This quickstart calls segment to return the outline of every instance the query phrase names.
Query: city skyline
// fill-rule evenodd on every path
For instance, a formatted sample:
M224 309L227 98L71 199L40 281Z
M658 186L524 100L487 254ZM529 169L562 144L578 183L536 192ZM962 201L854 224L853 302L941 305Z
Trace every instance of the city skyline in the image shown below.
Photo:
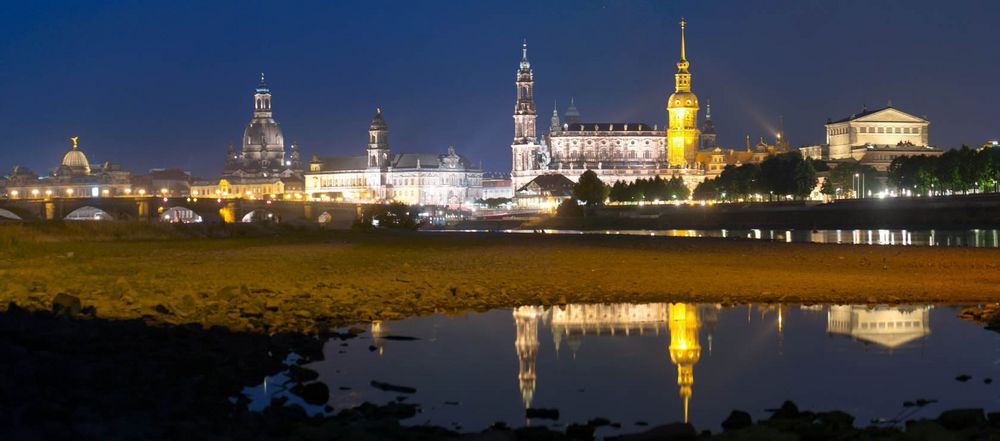
M14 38L0 48L0 59L22 60L0 74L6 84L16 84L0 114L9 135L2 168L22 164L43 174L57 163L74 135L92 160L120 162L128 168L180 167L199 175L213 176L223 167L226 143L240 139L259 71L265 71L274 93L274 110L288 141L301 144L303 156L352 154L365 145L364 130L373 109L380 105L393 125L394 147L403 152L443 150L451 144L490 171L509 171L510 114L514 101L510 86L522 39L528 39L539 92L535 97L540 117L551 113L554 100L562 113L572 97L586 121L641 121L665 127L665 101L672 89L677 47L676 23L683 15L689 23L688 44L700 99L711 101L721 146L741 148L744 135L772 137L783 114L787 136L795 146L822 142L824 122L892 102L931 119L932 144L946 148L979 143L996 136L997 111L991 107L1000 94L989 82L990 67L987 18L996 5L972 2L949 7L907 3L866 4L862 15L854 3L772 3L769 7L672 5L653 3L594 3L518 7L431 5L409 10L397 4L334 6L307 16L306 9L261 3L228 17L226 5L213 5L196 18L184 13L189 4L174 8L23 5L8 18ZM867 26L888 15L896 29L921 30L915 33ZM174 25L191 32L163 43ZM275 10L266 18L243 16L261 8ZM325 28L319 25L330 16L346 22ZM447 29L430 26L436 20L447 24ZM249 37L261 26L269 32ZM849 29L843 35L829 33L834 29Z

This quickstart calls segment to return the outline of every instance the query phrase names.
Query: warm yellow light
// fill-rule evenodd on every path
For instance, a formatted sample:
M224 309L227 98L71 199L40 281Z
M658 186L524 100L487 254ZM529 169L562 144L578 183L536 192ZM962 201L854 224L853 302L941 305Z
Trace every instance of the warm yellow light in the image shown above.
M105 195L109 195L110 194L110 190L109 189L105 189L101 192Z
M33 196L37 196L39 194L39 190L37 189L33 189L31 192Z
M52 195L52 191L50 190L46 190L45 193L47 196L51 196Z
M66 191L67 195L68 195L72 196L74 192L74 190L72 189L67 189Z
M131 188L127 188L123 191L127 194L131 194L132 193L132 189Z
M161 194L165 194L164 195L168 193L168 190L165 188L163 188L160 190Z
M15 197L20 193L16 190L12 190L10 194Z
M144 195L146 193L145 189L139 189L138 192L140 195Z

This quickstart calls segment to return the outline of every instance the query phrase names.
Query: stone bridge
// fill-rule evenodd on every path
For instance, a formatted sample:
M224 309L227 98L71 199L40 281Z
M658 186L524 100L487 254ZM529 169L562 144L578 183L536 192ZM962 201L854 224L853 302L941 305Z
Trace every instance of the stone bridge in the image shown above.
M363 207L359 204L313 201L258 200L191 198L186 197L162 198L148 196L139 197L20 199L0 200L0 210L6 210L24 221L71 219L86 215L101 219L144 221L180 221L198 217L205 222L248 222L257 221L280 222L317 222L339 227L348 227L358 216Z

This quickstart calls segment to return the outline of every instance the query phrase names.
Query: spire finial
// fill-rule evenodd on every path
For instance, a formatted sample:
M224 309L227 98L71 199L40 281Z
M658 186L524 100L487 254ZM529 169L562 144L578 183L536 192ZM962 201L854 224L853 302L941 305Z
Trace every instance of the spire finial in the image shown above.
M265 77L263 72L261 72L260 75L260 82L263 83L265 82Z
M892 100L890 99L888 99L887 105L888 107L892 107Z
M376 111L376 112L379 116L381 113L381 107L379 106L377 106Z
M528 47L526 38L524 38L522 42L522 61L527 61L527 47Z
M79 137L78 136L74 136L70 138L69 138L72 142L72 147L73 149L77 149L78 147L78 141Z
M706 119L709 120L711 119L711 106L710 99L707 99L706 102Z
M685 35L684 31L686 27L686 20L682 17L680 22L681 34L681 60L686 60Z

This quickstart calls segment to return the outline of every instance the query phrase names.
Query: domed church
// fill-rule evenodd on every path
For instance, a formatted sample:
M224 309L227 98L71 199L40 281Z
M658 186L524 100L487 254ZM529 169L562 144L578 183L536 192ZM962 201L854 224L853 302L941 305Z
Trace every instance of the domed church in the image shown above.
M284 137L279 123L273 118L272 105L272 95L262 73L254 94L252 117L244 131L241 150L238 154L234 152L232 144L228 147L226 164L223 176L256 177L278 176L291 177L301 172L301 163L297 145L293 144L290 153L286 154Z

